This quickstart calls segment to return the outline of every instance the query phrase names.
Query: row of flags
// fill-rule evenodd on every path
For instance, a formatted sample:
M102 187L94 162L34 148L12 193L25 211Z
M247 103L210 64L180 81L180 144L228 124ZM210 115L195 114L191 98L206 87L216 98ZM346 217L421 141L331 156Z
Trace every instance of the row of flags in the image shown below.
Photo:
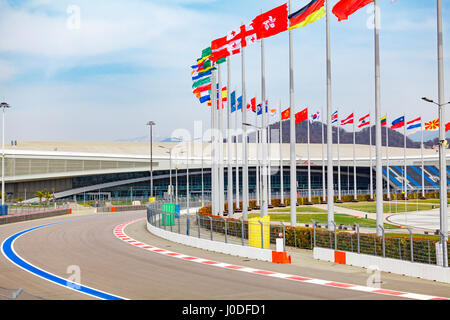
M274 36L285 31L305 26L324 17L325 15L325 5L324 0L313 0L297 11L289 15L287 3L261 14L256 17L249 23L242 25L238 28L229 32L224 36L212 41L210 47L204 49L196 64L192 66L191 76L193 83L193 93L201 104L207 102L211 105L211 79L212 71L216 69L215 66L225 62L227 57L240 53L242 48L254 43L258 40ZM374 0L340 0L332 9L333 14L337 17L339 21L347 19L349 15L372 2Z

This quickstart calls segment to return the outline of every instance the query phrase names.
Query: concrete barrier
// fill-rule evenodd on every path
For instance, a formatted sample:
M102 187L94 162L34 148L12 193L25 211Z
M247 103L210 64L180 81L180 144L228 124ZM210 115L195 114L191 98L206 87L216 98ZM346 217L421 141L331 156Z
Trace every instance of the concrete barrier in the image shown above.
M203 239L176 233L160 229L147 222L147 227L148 231L155 235L170 241L206 250L216 252L237 256L253 259L272 262L272 250L238 245L234 244L230 244Z
M26 213L13 215L3 216L0 217L0 225L2 224L6 224L26 221L57 216L69 214L71 214L71 209L53 209L55 210L41 211L43 212Z
M349 265L366 268L370 268L376 266L381 271L419 278L446 283L450 283L450 268L445 268L440 266L428 264L418 263L396 259L382 257L335 250L327 248L323 248L315 247L313 251L314 258L316 259Z

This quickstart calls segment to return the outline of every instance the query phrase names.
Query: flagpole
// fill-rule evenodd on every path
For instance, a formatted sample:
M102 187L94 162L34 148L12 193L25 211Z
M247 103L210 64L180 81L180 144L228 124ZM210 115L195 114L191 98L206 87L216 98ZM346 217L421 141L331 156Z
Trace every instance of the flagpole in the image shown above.
M224 209L224 161L223 138L223 125L222 94L221 70L221 63L218 66L218 77L219 89L218 87L219 95L218 117L219 125L218 127L219 131L219 139L218 144L219 150L218 154L219 158L219 181L218 185L219 189L219 215L223 217Z
M227 156L228 166L227 170L228 186L227 190L228 206L228 217L233 218L233 181L232 158L232 150L231 119L231 104L230 95L231 89L230 91L231 85L231 55L227 60Z
M407 180L407 173L406 154L406 115L404 118L404 199L407 200L408 200Z
M374 0L374 28L375 72L375 108L376 130L376 226L377 224L376 232L377 236L381 236L384 223L383 222L383 189L382 166L382 158L381 147L382 141L380 117L381 115L381 108L380 104L381 100L380 87L380 64L379 41L379 21L378 0Z
M215 113L216 99L217 95L215 94L216 90L216 71L214 70L211 77L211 189L212 211L212 215L217 215L218 210L217 197L217 185L216 172L217 174L216 167L216 118Z
M260 159L260 129L258 129L259 125L258 117L256 113L255 128L256 126L256 136L255 140L256 150L256 173L255 177L256 181L256 202L258 208L259 206L259 210L261 210L260 193Z
M323 109L323 105L321 108L320 122L321 120L321 139L322 143L321 147L322 151L322 188L323 198L322 203L326 203L326 195L325 176L325 172L324 145L324 129L323 114L324 116Z
M354 188L354 202L357 202L357 188L356 169L356 138L355 119L355 114L353 111L353 162Z
M337 114L337 140L338 146L337 150L338 158L338 198L337 203L342 203L341 196L341 174L340 155L340 133L341 121L339 117L339 111Z
M390 175L389 156L389 139L388 134L389 134L387 122L387 114L386 116L386 161L387 169L386 167L387 173L387 198L390 202L391 197L390 192Z
M268 118L267 134L268 138L268 173L267 177L268 183L268 208L271 208L272 206L271 178L272 174L271 165L271 148L272 144L271 139L272 139L271 128L270 118ZM269 107L267 102L267 104L267 112L269 111L268 109Z
M293 51L292 30L289 30L289 71L290 93L289 97L290 101L290 226L297 226L296 215L297 193L296 165L296 140L294 108L294 82L293 59ZM289 0L289 15L291 12L291 0Z
M283 162L282 145L283 141L282 140L283 137L282 132L282 121L281 100L280 103L280 120L279 124L280 128L279 133L279 140L280 160L280 190L281 194L280 197L281 197L280 201L280 205L283 206L284 206L284 188L283 166Z
M248 154L247 131L247 127L243 124L248 122L247 121L246 96L245 77L245 48L241 48L241 57L242 61L241 65L242 69L242 132L243 162L243 178L242 176L243 184L243 193L242 216L244 221L248 221L248 205L249 201L248 190Z
M328 229L332 231L332 223L334 223L334 199L333 170L332 141L332 133L331 116L332 112L331 89L331 66L330 43L330 15L329 0L325 0L326 12L326 42L327 82L327 175L328 173L327 179L328 187L327 185L328 219Z
M311 188L311 170L310 151L310 130L309 111L307 108L307 138L308 142L307 146L308 162L308 205L312 205Z
M372 134L371 125L372 121L371 114L369 111L369 141L370 139L369 145L370 171L370 201L372 201L374 200L373 187L373 172L372 153Z
M421 166L422 172L421 176L422 182L422 199L425 199L425 192L424 173L424 144L423 125L423 120L421 116Z
M265 72L264 37L261 41L261 90L262 98L261 96L262 118L262 128L261 132L262 136L262 176L262 197L261 216L263 217L268 215L268 177L269 179L267 169L268 169L267 156L267 125L265 108L266 92L265 76Z
M440 122L439 131L439 156L440 178L440 224L441 240L443 264L444 267L448 267L448 253L447 249L448 233L447 196L447 183L446 160L446 148L447 150L445 131L445 111L444 106L445 102L444 87L444 76L443 53L442 17L442 5L441 0L437 0L437 45L438 67L438 90L439 118Z
M238 147L238 105L236 105L235 126L236 131L235 140L235 154L236 160L235 158L236 164L236 210L240 210L240 204L239 185L239 166ZM241 107L241 113L242 111L242 105Z

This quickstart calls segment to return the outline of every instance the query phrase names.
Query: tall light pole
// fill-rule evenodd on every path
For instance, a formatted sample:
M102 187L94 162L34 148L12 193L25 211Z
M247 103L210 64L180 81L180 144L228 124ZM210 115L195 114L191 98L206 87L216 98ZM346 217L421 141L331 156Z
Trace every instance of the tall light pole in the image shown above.
M6 108L10 108L10 105L5 102L1 102L3 103L0 103L0 108L2 108L2 115L3 113L2 122L3 122L2 127L2 193L1 197L2 201L2 212L5 204L5 178L4 174L5 162L5 110Z
M430 99L423 97L422 100L437 105L439 109L439 160L440 182L440 234L442 250L443 264L444 267L448 267L447 247L448 235L447 189L447 181L446 158L446 150L448 146L445 135L445 119L444 106L450 104L450 101L446 103L440 103L443 99L440 94L439 104Z
M172 177L172 151L175 146L171 148L169 148L162 146L158 146L161 148L167 150L166 153L169 154L169 169L170 167L169 175L170 183L169 181L170 197L170 202L173 202L173 194Z
M150 197L153 197L154 193L153 192L153 169L152 150L152 126L156 124L154 121L150 121L146 124L150 127L150 182L151 180L150 189Z

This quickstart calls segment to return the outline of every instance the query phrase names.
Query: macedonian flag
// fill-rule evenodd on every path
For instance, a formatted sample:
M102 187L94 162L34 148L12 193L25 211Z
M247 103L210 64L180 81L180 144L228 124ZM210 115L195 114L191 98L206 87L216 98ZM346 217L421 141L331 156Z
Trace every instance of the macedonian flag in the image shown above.
M437 131L439 128L439 119L435 119L435 120L425 123L425 130L428 131Z

